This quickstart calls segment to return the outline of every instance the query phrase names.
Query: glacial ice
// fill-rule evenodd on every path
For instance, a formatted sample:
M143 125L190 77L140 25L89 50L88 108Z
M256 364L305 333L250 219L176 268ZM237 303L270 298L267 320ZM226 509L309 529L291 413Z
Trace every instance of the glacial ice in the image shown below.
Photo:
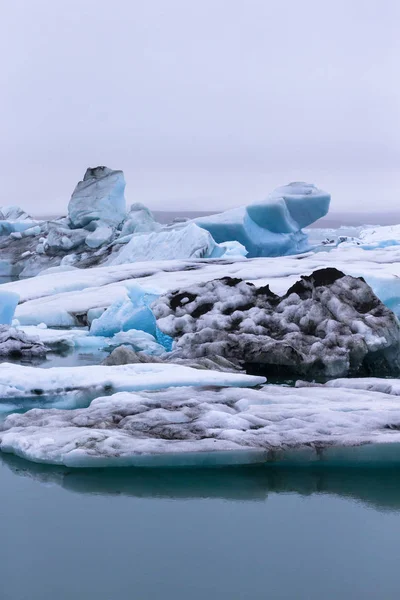
M9 206L2 206L0 209L0 221L21 221L28 220L26 221L32 220L31 216L26 213L22 208L16 205Z
M270 257L251 259L237 257L233 259L209 260L190 259L166 261L140 262L115 266L105 266L59 273L56 277L50 274L39 277L2 284L0 290L16 291L21 297L15 315L22 325L34 325L44 322L50 327L74 327L82 325L81 317L93 309L103 310L116 301L126 297L127 290L126 285L133 280L147 289L153 290L159 294L227 276L246 280L260 287L268 284L274 293L282 295L303 275L308 275L318 269L333 267L355 277L363 276L380 299L400 317L400 245L368 251L356 246L339 247L330 251L282 257L278 260Z
M117 255L112 255L109 261L110 265L117 265L142 261L171 260L189 258L215 258L225 256L244 256L246 251L240 244L231 241L227 244L217 245L209 233L192 222L190 224L180 228L137 234L133 235L130 240Z
M264 201L253 203L247 206L247 212L253 221L258 225L275 233L293 233L308 226L328 213L330 202L330 195L320 190L313 185L302 182L296 182L288 185L276 188Z
M15 359L17 358L32 359L37 358L44 359L48 348L35 336L31 337L24 332L14 327L7 325L0 325L0 354L1 358L8 357Z
M112 238L114 234L113 228L99 221L97 226L95 230L87 235L85 239L86 245L93 249L98 248L104 244L108 243Z
M29 399L36 399L42 402L47 399L75 393L89 393L97 395L122 391L155 390L172 387L193 386L252 386L261 384L265 382L265 378L238 373L231 373L193 369L182 365L157 363L116 366L92 365L86 366L38 368L7 363L1 363L0 368L0 398L5 401Z
M90 329L91 335L96 335L109 337L119 332L133 329L145 331L153 336L156 336L156 322L152 310L147 306L157 297L149 294L138 285L130 285L126 297L115 302L103 312L99 318L93 320Z
M303 252L309 249L308 237L300 228L323 214L329 203L329 196L308 184L291 184L273 192L265 202L257 203L196 222L175 222L167 226L157 223L150 210L140 203L132 204L127 214L124 195L125 182L123 172L103 167L87 168L84 178L75 188L68 207L68 216L41 222L33 221L18 207L3 208L5 219L0 220L0 248L2 256L0 263L0 275L10 276L32 277L47 269L68 264L84 269L106 264L120 264L136 261L173 260L197 257L211 259L250 256L276 256Z
M15 221L9 220L0 220L0 236L7 236L16 233L21 234L29 231L38 226L38 222L34 220L19 220Z
M132 234L143 233L148 233L159 230L161 229L161 225L155 221L154 217L150 210L147 207L140 203L136 203L131 205L130 209L122 225L121 234L121 238Z
M78 183L72 195L68 208L68 212L69 218L73 227L78 228L84 227L93 221L101 221L110 225L118 226L126 216L126 206L124 194L125 186L125 179L122 171L115 171L106 167L87 168L83 181Z
M364 280L346 276L335 268L318 270L296 282L283 296L274 295L268 286L257 287L240 279L227 277L192 286L186 286L159 298L152 305L159 329L175 339L175 348L184 357L222 356L234 361L243 361L251 372L288 376L325 377L342 377L347 375L384 374L394 375L400 372L400 328L396 316L381 303Z
M210 232L217 243L235 239L247 249L249 257L268 256L277 256L305 252L309 247L307 236L301 230L326 214L329 209L330 195L307 183L292 183L274 190L265 201L251 204L246 207L231 210L223 213L195 219L197 224Z
M257 463L292 466L335 466L349 464L355 466L400 465L400 430L392 425L400 423L400 407L397 396L377 392L327 388L296 388L268 385L260 389L228 388L216 391L192 388L174 389L149 393L122 393L95 399L88 408L73 410L32 410L24 414L13 414L6 419L0 432L0 449L33 461L75 467L158 466L204 466Z
M11 325L15 311L19 301L19 295L14 292L0 289L0 324Z
M400 245L400 225L390 225L392 226L369 227L361 230L359 234L359 239L355 242L367 250L374 250L378 248L382 248Z

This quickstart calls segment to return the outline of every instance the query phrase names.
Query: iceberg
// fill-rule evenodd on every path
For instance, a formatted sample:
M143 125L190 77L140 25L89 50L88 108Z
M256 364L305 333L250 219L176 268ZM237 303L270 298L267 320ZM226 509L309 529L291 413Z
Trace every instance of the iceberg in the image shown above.
M312 184L308 184L303 182L296 182L288 185L276 188L268 197L265 201L253 203L246 207L247 215L259 226L275 233L294 233L308 226L328 213L330 204L330 195L317 188Z
M194 220L196 224L210 232L217 243L225 242L229 240L236 240L246 248L249 257L270 256L277 256L300 253L309 250L307 235L300 230L328 213L330 201L330 195L307 183L291 183L272 192L265 201L251 204L247 206L206 217L201 217Z
M153 336L156 336L156 321L153 313L147 305L157 297L146 292L139 285L131 285L125 298L116 301L97 318L93 320L90 329L90 333L94 335L110 337L119 332L126 332L133 329L144 331Z
M86 227L90 222L99 220L110 225L118 226L126 216L126 206L124 194L125 186L125 179L122 171L114 170L101 166L100 167L88 168L82 181L78 183L73 193L68 206L68 214L72 227L77 228Z
M397 396L377 392L330 388L296 388L268 385L258 389L230 387L216 391L197 388L169 389L152 392L121 393L94 399L88 408L72 410L32 410L24 414L14 414L7 417L0 430L0 449L35 462L76 467L171 467L212 466L258 463L268 465L337 467L342 466L400 466L400 430L392 425L400 423L400 407ZM130 365L142 369L150 365ZM105 369L121 369L121 367L101 367Z
M0 209L0 221L15 221L32 220L31 216L26 213L22 208L16 205L9 206L2 206Z
M186 358L209 356L220 356L244 363L248 371L272 375L318 377L341 377L351 375L397 375L400 371L400 325L393 312L382 304L362 278L356 279L333 268L316 270L309 276L303 276L282 296L275 295L268 286L257 287L238 278L228 277L184 288L160 297L152 306L159 329L175 339L174 348Z

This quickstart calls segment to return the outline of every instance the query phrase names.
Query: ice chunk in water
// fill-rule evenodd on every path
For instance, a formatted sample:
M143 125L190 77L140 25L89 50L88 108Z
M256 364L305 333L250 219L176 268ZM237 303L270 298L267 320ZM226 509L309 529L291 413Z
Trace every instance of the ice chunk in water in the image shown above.
M19 300L19 296L17 293L8 291L0 291L0 324L11 325L15 310L18 304Z
M155 296L147 293L139 286L134 284L129 286L129 293L126 297L115 302L98 318L93 320L90 330L91 335L110 337L121 331L127 331L133 329L144 331L155 337L156 335L156 320L148 304L154 300Z

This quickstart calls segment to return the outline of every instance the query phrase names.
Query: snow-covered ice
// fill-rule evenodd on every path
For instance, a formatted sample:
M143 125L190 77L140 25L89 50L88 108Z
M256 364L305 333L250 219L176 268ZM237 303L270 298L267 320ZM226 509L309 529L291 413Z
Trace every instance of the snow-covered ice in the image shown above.
M265 378L241 374L199 370L180 365L159 363L151 364L137 364L118 366L93 365L72 367L54 367L46 369L19 365L3 362L0 366L0 398L7 401L13 398L35 398L43 399L73 392L109 393L121 391L152 390L157 390L168 387L185 386L248 386L257 385L265 382Z
M127 286L133 279L145 289L160 294L187 286L227 276L240 278L253 283L258 287L268 284L274 293L281 295L303 275L308 275L317 269L335 267L347 274L357 277L363 276L380 300L400 316L400 245L368 251L355 246L345 248L340 246L330 251L275 258L246 259L241 257L226 259L154 261L60 272L56 277L50 274L0 285L0 290L14 291L20 295L20 303L16 310L16 317L24 325L36 325L43 322L52 327L70 327L82 325L79 315L87 315L88 310L106 308L116 301L126 297Z
M95 399L88 408L75 410L32 410L22 415L14 414L7 418L0 433L0 449L5 452L12 452L31 461L78 467L129 466L202 466L255 463L297 465L400 465L400 407L397 397L377 392L324 388L292 388L268 385L258 390L243 388L226 388L218 391L184 388L148 393L122 393Z

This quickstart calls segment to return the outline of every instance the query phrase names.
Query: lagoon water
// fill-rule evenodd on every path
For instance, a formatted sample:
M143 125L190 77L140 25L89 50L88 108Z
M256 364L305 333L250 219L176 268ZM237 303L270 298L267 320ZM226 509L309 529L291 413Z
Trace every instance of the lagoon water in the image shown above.
M389 471L293 471L256 468L204 471L163 471L129 470L87 471L44 468L4 454L0 462L2 542L0 548L0 592L2 600L161 600L202 600L206 598L222 600L338 600L398 599L398 542L400 522L400 473Z

